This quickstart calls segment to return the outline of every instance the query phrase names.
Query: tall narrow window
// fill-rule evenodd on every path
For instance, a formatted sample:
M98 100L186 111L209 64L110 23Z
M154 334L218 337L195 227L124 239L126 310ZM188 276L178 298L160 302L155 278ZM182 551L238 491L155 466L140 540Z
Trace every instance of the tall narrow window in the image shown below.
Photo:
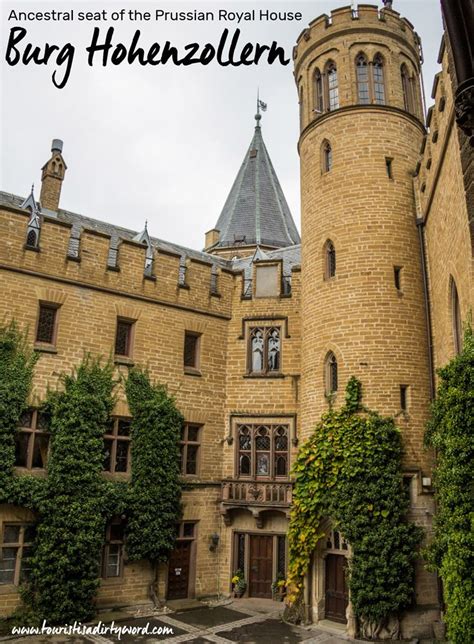
M200 447L202 426L197 424L189 423L185 423L182 428L180 445L181 463L181 473L184 475L197 475L199 472L199 461L198 459Z
M325 279L329 279L335 276L336 272L336 253L334 245L332 241L328 240L325 246Z
M452 325L454 348L457 355L462 351L462 327L460 307L460 303L456 284L453 278L451 278L451 303Z
M408 385L400 385L400 409L403 411L407 411L408 407Z
M401 289L401 281L402 267L396 266L394 268L394 281L396 289L400 291Z
M107 527L102 562L103 577L106 578L120 577L122 575L123 563L124 535L125 523L119 519L111 522Z
M414 110L414 104L412 90L412 86L408 69L404 62L401 67L401 78L405 109L412 114Z
M336 65L333 61L329 61L326 66L327 92L327 98L328 96L327 104L330 112L338 108L339 108L338 78L337 73L337 69Z
M36 342L55 345L56 327L58 306L54 304L40 303L36 334Z
M199 370L200 364L199 354L200 342L200 334L188 331L185 332L183 361L185 370L188 369L195 370Z
M280 371L281 363L280 327L256 327L250 329L250 335L248 361L248 372L254 374L267 375L273 373L277 373Z
M383 59L380 54L376 54L373 61L373 78L374 96L374 100L376 104L385 104L385 89L383 63Z
M324 101L323 100L323 89L322 76L320 70L316 69L314 77L315 104L315 111L317 115L323 112Z
M29 558L35 535L35 526L30 524L10 524L4 523L0 551L0 584L13 584L18 585L23 581L27 579L30 568L29 563Z
M333 157L332 148L329 142L325 141L322 148L322 156L323 172L325 173L329 172L332 168L333 162Z
M331 394L337 392L338 388L338 367L337 360L334 354L331 352L326 356L325 369L325 384L326 394Z
M370 100L369 87L369 82L368 63L367 59L365 55L361 53L357 56L356 61L356 70L357 82L358 100L359 104L369 104Z
M129 459L130 445L131 420L126 418L112 418L109 424L109 427L104 437L104 455L103 470L114 473L118 472L125 473L129 471L130 457Z
M303 112L303 87L300 87L299 92L299 110L300 128L302 131L304 125L303 120L304 113Z
M387 177L391 180L393 180L393 170L392 165L393 159L389 157L386 157L385 160L386 169Z
M29 409L21 416L18 430L15 436L15 466L30 469L43 469L46 467L50 434L49 433L49 417L45 414L35 409Z
M115 355L120 356L131 357L133 321L118 318L117 322L115 344Z

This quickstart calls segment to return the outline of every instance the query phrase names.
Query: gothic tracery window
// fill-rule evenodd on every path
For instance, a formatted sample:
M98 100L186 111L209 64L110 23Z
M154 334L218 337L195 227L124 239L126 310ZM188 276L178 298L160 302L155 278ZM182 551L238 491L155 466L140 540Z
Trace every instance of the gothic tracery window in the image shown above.
M335 247L332 241L328 240L325 245L325 279L329 279L335 276L336 272L336 254Z
M370 102L369 83L368 62L367 57L362 53L357 56L356 61L357 90L358 92L358 104L367 104Z
M246 425L238 425L238 453L237 466L238 476L246 477L279 478L288 476L289 468L289 431L287 425Z
M374 103L384 105L385 103L385 86L383 64L383 59L380 54L376 54L374 58L372 67L373 77Z
M248 368L248 373L264 375L270 373L276 373L280 371L281 354L280 337L280 327L255 327L250 330L250 338Z
M329 111L332 111L339 108L339 103L338 80L337 69L336 65L333 61L329 61L326 66L325 73L326 71L327 89L327 104Z
M332 169L333 161L333 156L331 144L327 141L324 141L322 148L322 157L323 171L324 173L328 172Z
M413 89L409 71L407 66L404 62L401 67L401 76L402 86L404 101L404 107L408 112L413 113L414 111L414 104Z
M314 77L315 106L315 111L317 114L323 112L324 105L323 96L323 87L322 76L320 70L316 69Z
M325 365L325 386L326 394L332 394L337 392L338 388L338 367L337 360L333 352L329 352L326 358Z

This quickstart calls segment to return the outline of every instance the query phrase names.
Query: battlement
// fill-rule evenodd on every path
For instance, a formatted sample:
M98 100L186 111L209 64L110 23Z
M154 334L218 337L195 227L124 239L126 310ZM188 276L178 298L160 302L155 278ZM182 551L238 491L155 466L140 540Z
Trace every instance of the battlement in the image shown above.
M189 257L169 249L153 246L153 259L149 270L145 270L147 253L147 246L135 240L123 238L115 239L110 235L90 227L83 227L74 233L75 225L47 215L42 215L38 246L33 248L26 243L30 213L17 206L3 203L0 207L0 254L2 267L34 276L56 279L82 287L105 290L115 293L202 311L224 317L230 316L234 277L233 271L205 259ZM72 238L76 243L71 246Z
M307 47L308 40L314 43L326 40L341 32L350 31L355 31L372 27L375 30L383 30L404 39L417 54L420 46L420 39L411 22L392 9L380 9L377 5L359 4L355 10L350 6L345 6L331 11L330 15L322 14L310 22L308 27L299 35L294 51L294 57L297 66L299 59Z

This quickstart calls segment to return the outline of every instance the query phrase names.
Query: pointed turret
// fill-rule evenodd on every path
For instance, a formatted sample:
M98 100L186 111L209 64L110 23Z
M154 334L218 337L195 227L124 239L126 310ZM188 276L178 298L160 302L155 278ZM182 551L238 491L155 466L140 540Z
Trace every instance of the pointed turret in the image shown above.
M300 237L263 140L260 123L261 115L258 111L255 117L256 121L255 131L251 143L214 229L206 235L206 251L217 254L243 256L253 254L257 245L266 249L275 249L300 243Z

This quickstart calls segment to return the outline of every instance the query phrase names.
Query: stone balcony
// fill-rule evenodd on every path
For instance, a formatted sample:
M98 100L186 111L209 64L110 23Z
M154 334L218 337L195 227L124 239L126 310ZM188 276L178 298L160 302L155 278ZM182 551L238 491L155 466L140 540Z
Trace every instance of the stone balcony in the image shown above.
M292 482L288 480L284 481L267 481L229 479L222 481L222 493L220 509L226 525L232 525L232 511L242 509L248 510L254 517L258 528L263 527L263 520L262 513L270 511L280 511L288 517L292 499Z

